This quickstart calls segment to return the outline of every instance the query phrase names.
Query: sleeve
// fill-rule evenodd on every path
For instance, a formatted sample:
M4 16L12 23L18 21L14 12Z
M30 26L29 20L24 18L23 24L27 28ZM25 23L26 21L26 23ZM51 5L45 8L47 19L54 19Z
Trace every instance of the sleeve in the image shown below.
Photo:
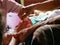
M3 6L3 8L5 8L7 12L14 12L19 13L19 11L25 6L23 6L19 4L13 0L4 0L2 4Z
M19 12L24 6L21 5L14 1L10 0L8 0L7 3L7 10L8 12L12 11L10 12L15 12L19 13Z

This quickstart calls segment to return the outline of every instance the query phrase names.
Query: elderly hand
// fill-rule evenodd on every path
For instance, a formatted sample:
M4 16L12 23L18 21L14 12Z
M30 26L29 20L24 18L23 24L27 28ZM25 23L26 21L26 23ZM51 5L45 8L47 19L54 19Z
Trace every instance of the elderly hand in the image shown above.
M24 7L20 10L19 17L22 19L26 18L28 15L34 11L33 6L26 6Z

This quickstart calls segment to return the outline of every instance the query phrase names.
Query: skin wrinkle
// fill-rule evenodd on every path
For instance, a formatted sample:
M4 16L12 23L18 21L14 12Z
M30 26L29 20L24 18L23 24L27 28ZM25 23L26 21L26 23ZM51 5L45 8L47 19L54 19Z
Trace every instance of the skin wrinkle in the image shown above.
M18 10L15 10L14 9L12 10L12 9L8 9L8 5L7 8L5 7L5 11L8 10L7 12L13 11L12 12L20 12L21 13L19 8L19 11ZM37 7L34 6L32 6L32 8L31 9L36 9L41 6L41 5ZM4 3L3 7L6 6L7 4L5 5L6 2ZM7 1L7 3L11 1L4 0L4 1ZM45 5L42 5L41 9ZM16 8L14 7L15 9L18 8L18 7L16 7ZM22 9L23 7L19 7L20 8ZM32 30L30 29L31 31L34 29L32 28ZM14 5L15 3L13 3ZM29 12L27 11L27 13ZM52 3L53 6L53 3ZM49 8L47 7L49 9L50 7ZM30 10L30 9L27 9ZM49 4L47 3L47 4ZM15 5L15 6L17 6ZM12 0L11 0L12 1ZM53 2L53 1L52 1ZM11 2L12 3L12 2ZM45 4L45 3L44 3ZM10 4L9 4L10 5ZM20 5L19 5L20 6ZM37 5L36 5L37 6ZM47 5L48 6L48 5ZM35 7L35 8L34 8ZM46 7L45 7L46 8ZM25 9L25 8L24 8ZM19 15L20 16L20 15Z

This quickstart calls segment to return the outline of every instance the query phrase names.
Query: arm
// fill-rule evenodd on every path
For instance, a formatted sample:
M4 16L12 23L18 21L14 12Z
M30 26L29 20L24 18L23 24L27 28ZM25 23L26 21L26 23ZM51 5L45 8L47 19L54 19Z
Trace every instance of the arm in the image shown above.
M2 0L0 4L2 5L0 7L5 11L3 12L7 13L11 12L19 14L21 9L25 7L23 6L22 5L18 3L13 0L3 0L3 2ZM21 15L20 14L20 16L21 16Z
M41 26L48 24L60 24L60 15L56 16L52 18L48 19L47 20L42 22L43 23L38 22L38 23L34 25L27 29L30 29L28 30L29 32L32 31L32 32L36 30L34 29L36 29Z
M30 4L32 5L25 6L25 9L28 11L24 12L27 14L23 16L21 17L23 18L27 17L30 13L36 9L38 10L45 11L54 9L56 6L54 2L54 0L50 0L52 1L45 1L40 3Z
M7 0L6 4L7 6L7 11L10 12L10 11L13 12L19 13L19 11L23 8L25 7L23 6L20 4L19 4L16 2L12 0Z
M38 23L28 28L24 29L19 32L18 33L20 37L20 41L23 41L32 33L39 27L47 24L53 24L58 21L60 24L60 15L58 16L57 16L53 18L51 18L47 20L42 22L43 23L38 22ZM58 23L57 22L57 24L58 24Z

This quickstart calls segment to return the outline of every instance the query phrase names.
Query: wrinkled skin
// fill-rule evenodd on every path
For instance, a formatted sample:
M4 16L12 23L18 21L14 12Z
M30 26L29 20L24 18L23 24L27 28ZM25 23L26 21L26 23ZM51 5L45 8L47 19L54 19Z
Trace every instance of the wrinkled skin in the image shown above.
M17 42L19 41L19 42L24 42L27 36L28 37L28 35L29 35L36 30L36 28L42 26L43 24L45 25L45 24L51 24L54 23L55 19L52 22L51 20L45 21L42 23L41 24L39 23L39 25L37 24L36 25L26 29L21 30L20 33L17 32L16 34L10 35L7 34L7 37L4 37L4 43L5 43L4 45L8 45L10 43L12 36L16 39L16 41L18 41L16 42L17 44L14 44L17 45L18 44ZM26 6L26 7L24 7L22 6L22 8L19 11L18 10L17 11L15 10L15 12L19 12L19 15L18 15L22 20L31 13L31 11L33 11L34 9L47 10L57 7L54 5L54 3L53 3L54 1L49 1L44 3L40 3L35 5L32 5L32 6ZM13 10L11 10L13 13L14 9ZM20 8L19 6L16 7ZM27 35L28 32L30 33ZM7 11L10 11L9 9ZM50 7L49 5L51 5ZM43 7L45 7L44 9ZM24 14L25 12L26 14ZM8 36L9 36L9 39ZM46 22L44 23L44 22ZM14 3L15 4L15 3ZM46 6L46 7L45 6ZM48 7L47 6L48 6ZM16 9L16 8L15 8ZM18 27L19 28L19 27ZM18 29L17 29L18 30ZM24 38L25 37L25 38ZM8 40L7 40L8 39Z

